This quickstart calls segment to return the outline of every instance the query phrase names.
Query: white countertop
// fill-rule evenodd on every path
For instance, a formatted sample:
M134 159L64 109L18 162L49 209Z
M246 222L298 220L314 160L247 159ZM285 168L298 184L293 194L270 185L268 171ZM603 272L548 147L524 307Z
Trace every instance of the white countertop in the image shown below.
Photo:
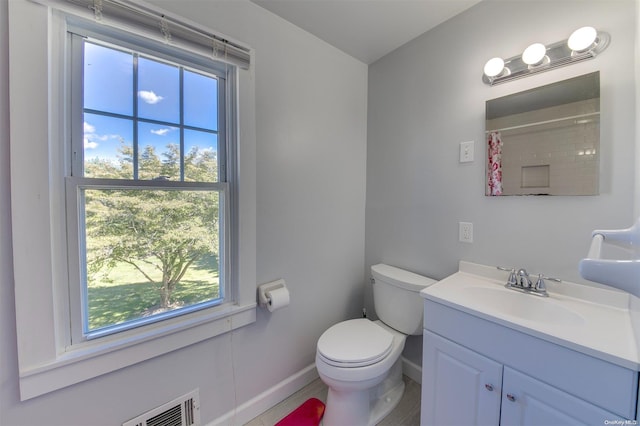
M533 336L636 371L640 371L640 350L638 337L640 333L640 314L635 309L639 303L636 297L624 292L599 288L568 282L558 283L547 281L548 299L503 288L509 274L492 267L461 261L458 272L421 291L421 297ZM507 298L537 314L544 314L545 309L550 308L551 313L566 314L566 321L563 315L559 315L557 320L534 320L518 315L519 306L510 310L508 306L495 307L495 303L487 303L486 297L478 297L479 291L489 296L495 291L509 292Z

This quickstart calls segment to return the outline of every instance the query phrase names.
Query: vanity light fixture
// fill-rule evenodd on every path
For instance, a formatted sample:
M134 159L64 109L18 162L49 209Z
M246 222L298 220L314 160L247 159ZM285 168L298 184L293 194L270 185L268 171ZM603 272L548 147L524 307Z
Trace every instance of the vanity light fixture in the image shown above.
M598 35L596 29L592 27L587 26L578 29L572 33L567 42L568 47L574 52L580 53L585 51L593 47Z
M543 65L545 58L548 62L549 58L546 55L546 46L541 43L534 43L527 47L523 53L521 57L523 62L529 66L528 68Z
M496 77L500 75L505 71L509 69L504 66L505 64L503 58L496 57L489 60L485 65L484 70L484 74L491 78Z
M483 78L483 82L489 85L493 85L523 77L539 72L549 70L581 61L594 58L608 46L610 39L609 33L599 32L594 27L582 27L573 32L567 40L563 40L546 46L540 42L529 45L522 54L506 59L497 57L491 59L485 64Z

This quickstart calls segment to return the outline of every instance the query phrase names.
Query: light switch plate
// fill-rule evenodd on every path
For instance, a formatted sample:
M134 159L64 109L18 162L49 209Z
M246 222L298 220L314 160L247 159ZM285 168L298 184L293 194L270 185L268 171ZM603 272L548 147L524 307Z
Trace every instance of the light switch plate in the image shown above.
M474 141L469 141L465 142L460 142L460 151L459 155L460 157L459 161L462 163L468 162L472 162L474 159Z

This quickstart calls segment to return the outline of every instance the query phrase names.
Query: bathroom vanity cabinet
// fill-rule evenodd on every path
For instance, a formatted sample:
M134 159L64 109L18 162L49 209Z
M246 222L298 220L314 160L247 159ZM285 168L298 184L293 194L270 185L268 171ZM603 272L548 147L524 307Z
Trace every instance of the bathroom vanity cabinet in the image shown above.
M555 336L539 333L520 323L504 321L504 316L493 317L489 309L485 312L476 306L460 306L444 297L445 292L439 292L435 284L433 291L423 291L424 303L424 317L421 425L532 425L611 424L616 420L637 419L638 369L634 360L620 360L595 351L565 342ZM453 288L452 281L440 285L448 291ZM574 334L579 335L581 325L573 324ZM464 274L456 278L468 279Z
M467 425L558 425L581 424L604 424L605 420L623 419L622 417L573 396L555 387L550 386L534 378L430 332L424 331L425 351L423 365L423 385L422 425L444 425L448 424ZM608 386L606 379L597 384L605 393Z

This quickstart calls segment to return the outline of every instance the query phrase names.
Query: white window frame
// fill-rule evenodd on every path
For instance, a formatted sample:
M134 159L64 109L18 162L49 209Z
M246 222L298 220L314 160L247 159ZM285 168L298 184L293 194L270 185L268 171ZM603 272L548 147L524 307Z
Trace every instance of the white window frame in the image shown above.
M185 314L195 308L189 307L175 310L163 315L154 315L147 318L116 325L100 330L85 332L83 323L88 320L84 294L84 277L86 271L84 246L81 242L85 223L81 223L82 209L80 192L87 189L197 190L207 190L218 192L220 217L219 230L220 289L223 299L214 306L206 308L213 316L221 303L233 303L232 274L226 271L233 266L229 260L232 247L230 230L233 226L232 196L230 185L235 177L228 179L227 164L233 164L235 151L226 147L233 148L235 141L226 136L226 110L228 102L232 111L235 104L235 89L233 79L228 83L228 77L233 74L235 68L222 63L209 64L187 54L180 59L169 56L166 47L156 45L154 50L146 40L137 40L125 33L104 32L93 24L68 28L66 47L70 57L70 70L67 75L69 99L66 104L71 128L65 134L71 138L70 149L67 154L71 161L71 170L66 170L66 207L69 261L71 347L82 341L122 332L128 329L159 321L166 321L168 317ZM218 148L218 178L217 182L151 181L132 179L125 181L84 177L83 136L83 101L82 97L83 49L84 39L125 49L162 60L170 61L173 65L215 76L218 80L218 108L220 121L217 126ZM180 128L184 124L169 124Z
M18 353L21 399L26 400L157 356L255 322L255 113L253 67L246 70L233 67L227 78L228 84L238 89L233 96L236 103L227 106L227 136L237 138L237 162L229 165L229 192L238 196L226 204L234 221L229 230L234 247L227 259L227 271L231 276L231 299L219 306L183 315L100 338L71 344L69 288L70 274L67 265L68 242L66 236L65 181L70 165L67 129L69 96L66 81L69 63L66 41L69 23L87 22L91 25L91 15L65 9L63 4L54 0L9 2L10 30L10 79L12 212Z

